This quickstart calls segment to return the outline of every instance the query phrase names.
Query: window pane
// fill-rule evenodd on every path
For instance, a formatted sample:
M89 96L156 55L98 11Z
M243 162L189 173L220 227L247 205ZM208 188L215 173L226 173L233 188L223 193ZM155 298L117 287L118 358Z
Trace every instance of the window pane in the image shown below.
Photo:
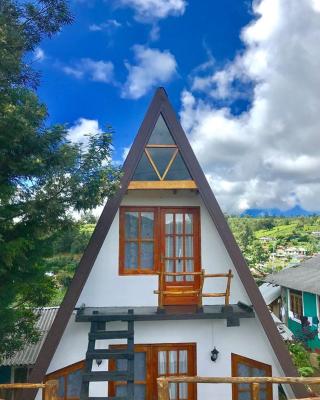
M166 268L166 272L174 272L174 261L172 260L166 260L165 263ZM166 276L166 281L168 282L172 282L174 279L174 277L172 276Z
M251 367L244 364L239 363L237 366L237 376L241 377L247 377L251 376ZM250 384L246 383L244 383L238 385L238 388L244 390L250 390Z
M173 255L173 237L167 236L166 239L166 243L165 256L168 257L172 257Z
M181 153L178 153L169 170L165 178L165 180L190 180L192 179L190 174L180 154Z
M175 351L169 351L169 373L172 374L176 374L177 372L177 351L173 350Z
M141 245L141 255L140 253L141 261L141 268L146 269L152 269L153 267L153 257L154 253L153 251L154 247L153 243L149 242L142 242Z
M125 238L128 239L136 239L138 236L138 212L126 212L125 215Z
M141 212L141 238L146 239L153 239L154 233L154 213L152 212Z
M176 230L175 234L182 234L183 232L183 214L177 213L176 215L175 213Z
M185 256L188 257L193 257L193 236L186 236L185 239Z
M241 400L251 400L251 392L249 391L245 391L247 392L239 392L238 395L238 399Z
M148 151L161 176L162 177L176 150L175 148L148 148L147 152Z
M183 269L183 260L176 260L176 272L184 272ZM180 276L176 276L176 281L182 281L184 280L184 276L182 275Z
M165 217L165 226L166 224L165 230L166 234L173 234L173 214L166 214Z
M64 398L65 394L65 380L64 376L57 378L58 382L58 396Z
M146 396L146 388L144 384L135 384L134 387L134 400L145 400ZM127 388L126 384L122 384L120 385L116 385L116 391L115 389L116 395L117 396L122 397L126 397L127 395Z
M187 364L188 366L187 357L187 350L180 350L179 353L179 371L177 371L181 374L187 373Z
M143 153L143 154L134 173L132 180L135 181L158 181L159 179L155 171L149 161L145 153Z
M169 396L171 400L177 399L177 390L176 383L169 383Z
M164 120L161 114L160 115L153 131L150 137L148 144L174 144L174 141Z
M146 353L144 352L136 352L134 356L134 380L137 381L145 381L146 377Z
M185 233L188 234L192 234L193 232L193 215L191 214L185 214Z
M116 370L121 371L127 370L128 366L127 368L127 360L123 359L119 359L117 360L116 361Z
M67 376L67 397L80 397L81 384L82 378L82 370L79 370L72 373Z
M125 268L130 269L136 269L138 265L138 244L134 242L129 242L125 243Z
M179 399L187 399L188 397L188 384L186 383L179 383Z
M166 351L159 351L158 354L158 374L161 375L165 375L167 371L166 370Z

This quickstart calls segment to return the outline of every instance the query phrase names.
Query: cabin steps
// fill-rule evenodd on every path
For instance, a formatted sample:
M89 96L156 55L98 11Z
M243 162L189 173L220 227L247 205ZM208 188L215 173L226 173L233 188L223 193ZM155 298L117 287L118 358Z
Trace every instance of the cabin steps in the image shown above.
M88 348L86 354L84 373L82 375L82 382L81 387L80 400L134 400L134 321L133 310L129 309L127 314L115 314L104 316L101 320L97 312L92 315L90 331L88 335ZM127 381L127 395L123 397L116 396L106 397L89 397L89 388L90 382L114 382L117 381ZM127 360L127 370L111 370L113 371L103 370L98 371L92 370L94 359L97 363L102 360L119 360L117 359ZM103 340L105 339L126 339L127 343L124 349L95 349L96 340ZM118 330L120 331L110 330L107 331L105 325L102 330L100 322L107 323L113 321L125 321L128 325L127 330Z

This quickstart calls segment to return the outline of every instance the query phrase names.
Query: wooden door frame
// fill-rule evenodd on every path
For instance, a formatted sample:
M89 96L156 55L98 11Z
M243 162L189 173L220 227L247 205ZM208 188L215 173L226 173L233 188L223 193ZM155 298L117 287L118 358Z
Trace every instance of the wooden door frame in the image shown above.
M201 231L200 210L200 206L165 206L160 208L159 213L160 235L160 258L159 267L162 272L165 268L165 213L177 213L181 212L185 213L189 213L193 215L193 248L194 272L201 272ZM189 305L198 304L198 299L196 295L188 296L174 296L166 295L164 298L164 305ZM165 282L165 291L170 291L170 289L175 289L188 286L192 289L199 287L200 283L200 279L198 276L194 276L194 282L188 282L187 285L183 282L175 282L172 284L168 284Z
M157 355L159 351L164 351L172 349L177 351L186 349L188 353L188 374L191 376L196 376L197 370L197 347L196 343L153 343L149 344L135 344L134 348L135 352L146 352L146 400L157 400L157 382L156 380L158 376L158 360ZM188 384L188 393L190 393L189 400L197 400L197 389L196 384ZM115 390L116 384L115 382L109 382L108 387L108 396L112 398L116 394ZM115 370L116 362L115 360L109 360L109 370ZM109 348L126 348L126 344L120 344L118 345L110 345ZM139 381L135 383L139 384Z

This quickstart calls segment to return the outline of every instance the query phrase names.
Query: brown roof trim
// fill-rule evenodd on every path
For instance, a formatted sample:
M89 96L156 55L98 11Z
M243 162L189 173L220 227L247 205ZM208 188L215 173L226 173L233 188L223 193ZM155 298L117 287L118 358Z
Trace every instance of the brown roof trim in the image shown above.
M142 153L160 113L162 114L180 150L182 156L194 180L197 184L202 199L210 214L241 280L245 287L251 302L273 349L285 376L297 376L297 371L293 365L289 354L275 325L259 290L250 272L220 208L180 124L163 88L159 88L155 94L132 146L123 167L123 175L120 188L113 198L108 200L81 260L71 284L44 344L40 352L35 366L30 376L29 382L41 382L46 372L90 272L119 207ZM307 393L300 384L293 388L296 397L307 397Z

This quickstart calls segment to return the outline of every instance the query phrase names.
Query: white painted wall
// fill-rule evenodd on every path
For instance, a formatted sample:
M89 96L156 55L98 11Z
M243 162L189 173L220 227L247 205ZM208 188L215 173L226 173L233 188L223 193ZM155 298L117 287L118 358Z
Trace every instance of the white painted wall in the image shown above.
M158 286L158 275L143 275L119 276L118 271L119 237L119 213L117 213L84 288L78 302L78 307L83 303L87 306L154 306L158 304L157 296L152 293ZM199 194L193 191L178 191L176 195L171 191L132 191L124 197L122 205L161 206L200 206L201 223L201 254L202 266L209 273L227 273L230 267L235 275L232 281L230 303L241 301L249 303L248 297L227 252L207 210L203 204ZM204 292L223 292L226 288L226 278L206 279ZM224 303L224 298L204 298L204 304L220 304Z
M259 321L255 319L242 319L239 327L226 327L226 320L213 320L135 322L135 342L143 344L156 343L197 343L197 374L204 376L231 376L231 352L236 353L272 365L274 375L283 375ZM157 288L157 276L144 275L132 276L118 276L119 230L119 218L117 214L82 292L77 305L96 306L157 306L157 297L152 291ZM182 191L175 193L168 191L141 192L135 191L125 196L121 205L166 206L199 206L201 215L201 251L202 265L208 273L227 272L230 267L234 274L231 286L231 303L237 303L239 300L249 304L248 297L218 233L200 197L196 192ZM51 372L84 359L87 348L89 323L75 323L73 314L70 320L47 372ZM198 386L198 398L202 400L212 399L212 392L218 398L231 398L231 387L227 385L217 385L214 389L211 384ZM225 291L226 278L208 280L204 290L215 292ZM106 383L102 383L90 384L90 396L106 396ZM217 363L210 361L210 352L215 345L220 353ZM101 341L95 346L105 348L109 344L121 343L121 341ZM224 298L218 299L205 299L204 304L224 303ZM106 362L103 362L98 370L107 369ZM278 395L275 390L275 400Z

